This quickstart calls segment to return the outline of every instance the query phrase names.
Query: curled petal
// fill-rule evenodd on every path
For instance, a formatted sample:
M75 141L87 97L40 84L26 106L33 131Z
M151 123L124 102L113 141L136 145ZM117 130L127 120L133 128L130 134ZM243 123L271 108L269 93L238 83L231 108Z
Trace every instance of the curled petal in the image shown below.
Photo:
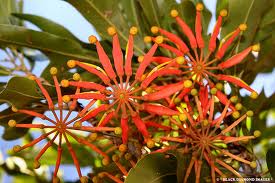
M156 114L161 116L162 115L166 115L170 116L174 115L178 115L180 113L177 111L175 111L167 107L160 105L145 103L143 103L142 106L143 106L143 110L144 110L152 114Z
M188 38L190 42L192 48L196 48L197 47L197 43L194 35L191 29L181 18L177 16L176 19L177 22L179 26L180 26L182 30Z
M78 61L76 61L76 64L80 67L84 69L93 74L97 75L105 84L109 84L110 82L110 81L109 77L105 74L101 72L97 69L93 67L92 68L89 64L80 62Z
M155 78L166 75L180 75L182 72L180 70L174 69L162 69L160 70L159 70L155 72L146 78L146 79L142 81L141 86L141 87L145 88L149 87L148 86Z
M105 125L108 124L109 121L114 117L115 113L114 111L110 112L109 112L99 124L98 126L101 127L107 126Z
M178 82L180 83L172 84L161 87L161 90L157 92L151 93L144 96L143 95L144 99L144 100L148 100L150 101L162 99L167 97L179 91L183 88L183 84L182 82Z
M124 144L126 144L128 140L128 133L129 129L128 124L128 117L122 117L121 120L122 136L123 145Z
M73 99L94 99L105 100L106 98L106 96L102 94L94 93L80 93L72 95L69 96Z
M203 48L204 46L204 41L202 37L202 26L201 17L201 13L202 12L198 11L196 13L196 18L195 27L196 37L197 43L199 48Z
M142 120L139 115L135 113L136 114L132 115L132 119L135 124L135 125L137 128L141 133L145 139L149 137L149 133L148 132L145 124Z
M157 57L153 57L152 60L154 62L156 62L160 64L167 62L171 60L171 58L162 56L155 56Z
M159 32L165 36L169 39L175 44L178 46L179 46L181 52L185 53L189 52L189 47L188 49L187 45L182 41L183 40L174 34L163 29L159 28L158 27Z
M101 45L97 40L96 44L97 52L102 65L108 76L112 79L116 78L116 75L112 67L112 65L109 58L108 57Z
M123 67L123 56L120 45L119 41L118 36L116 33L113 37L113 51L112 51L114 62L115 68L117 72L118 76L123 76L124 72Z
M126 54L125 69L125 73L127 76L131 76L132 74L132 69L131 65L133 54L133 35L131 34L130 33L127 46L126 50Z
M251 47L249 47L247 48L241 52L233 56L227 60L219 64L218 67L222 69L229 68L240 63L250 52L251 51Z
M238 27L233 34L221 47L218 51L216 55L216 58L221 59L224 55L227 49L232 43L237 36L239 35L240 31L240 30Z
M219 80L224 80L234 84L251 92L256 92L251 88L250 88L248 84L247 84L242 80L236 77L232 76L219 74L220 75L217 75Z
M102 92L106 91L105 90L105 87L99 84L93 82L77 81L69 81L69 85L83 88L88 89L96 90Z
M159 44L155 43L150 50L149 50L147 54L145 54L143 62L141 63L136 72L136 74L135 79L139 81L141 81L142 77L143 74L148 65L152 62L152 58L158 46L158 45Z
M216 48L216 41L218 34L219 34L222 22L222 16L219 16L214 29L209 42L209 48L208 46L209 51L213 52Z
M169 126L161 125L157 123L152 121L149 121L144 124L148 127L151 127L160 128L167 131L171 130L171 127Z
M95 109L91 111L86 115L82 118L81 119L80 121L83 122L92 118L99 114L99 113L108 109L108 105L104 104L100 106L101 107L95 108Z

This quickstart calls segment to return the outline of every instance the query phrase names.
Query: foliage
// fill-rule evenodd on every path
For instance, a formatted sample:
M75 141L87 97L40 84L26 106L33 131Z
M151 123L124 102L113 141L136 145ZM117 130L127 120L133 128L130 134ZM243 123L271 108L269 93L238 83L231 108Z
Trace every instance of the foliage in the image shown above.
M98 41L90 36L89 44L80 40L62 25L43 17L22 12L23 1L3 0L0 3L0 50L3 56L0 61L0 103L9 107L0 108L0 125L4 127L3 140L24 139L24 144L32 143L36 139L33 133L37 133L37 117L45 117L38 115L53 111L50 107L51 99L55 105L55 109L83 114L66 129L83 131L77 137L68 133L68 139L62 139L69 144L67 150L61 140L53 142L53 136L45 136L44 141L51 144L54 148L47 150L40 163L59 168L56 156L61 154L59 150L63 148L62 163L76 166L81 182L87 181L86 175L81 176L80 167L89 166L93 168L93 172L87 176L94 182L124 181L129 182L183 182L189 174L189 181L199 182L213 181L212 158L221 159L218 167L224 173L230 175L231 167L238 170L241 166L244 173L249 172L255 177L266 176L269 168L270 175L274 177L274 145L267 145L274 137L274 127L266 124L267 119L274 109L275 100L274 95L267 97L263 90L255 100L239 94L239 89L244 88L252 92L252 98L256 98L254 90L242 82L251 84L259 73L269 73L274 69L275 27L275 0L217 0L215 16L205 7L201 12L202 38L206 47L199 49L192 44L190 33L183 32L169 12L173 9L177 9L179 14L198 40L196 18L198 14L196 5L203 1L197 0L182 0L179 4L174 0L84 0L80 1L64 0L73 7L93 26L100 37ZM226 48L221 60L227 63L222 65L214 60L211 72L206 78L210 78L204 89L202 85L205 75L196 72L195 68L184 64L176 67L172 64L181 63L177 58L185 59L163 46L163 43L174 48L187 58L196 58L200 52L205 57L209 54L208 45L214 32L208 28L212 16L218 19L223 9L227 9L228 15L223 17L220 38L214 41L217 46L212 53L217 53L240 24L247 24L247 29L239 33L234 41ZM10 168L6 161L2 165L2 169L15 177L15 183L29 178L29 181L47 182L45 175L37 173L34 169L32 153L39 153L41 149L33 147L18 154L10 153L11 157L22 157L28 166L24 171L17 167ZM221 138L223 142L215 141L213 145L219 147L208 152L201 153L200 157L190 147L197 141L187 136L197 129L205 130L201 119L205 119L214 138ZM126 59L131 51L131 43L134 51L131 60L131 68L135 79L118 77L118 84L112 77L112 70L117 73L122 66L126 73L127 64L123 65L118 60L122 58ZM260 172L253 168L256 160L252 150L256 145L269 146L266 157L267 166ZM46 59L50 62L40 76L33 76L34 65ZM181 42L173 40L159 28L170 32L180 38L191 52L184 52L180 46ZM106 97L110 100L119 94L126 106L118 106L107 102ZM221 120L213 120L214 126L210 126L211 116L211 101L215 112L221 113ZM231 66L230 57L240 54L244 57ZM124 83L134 83L131 87L134 94L129 91L122 93ZM24 22L29 22L37 26L41 31L32 30L24 26ZM231 86L231 94L222 89L225 84ZM259 135L259 130L263 135L250 143L245 142ZM10 120L15 120L18 128L11 128ZM188 133L180 128L185 125L192 130ZM89 100L90 105L82 104L79 99ZM222 136L219 134L229 127L228 134ZM61 127L54 125L62 138ZM200 125L192 126L192 117ZM160 73L163 68L169 70L168 74ZM230 141L235 138L242 138L234 144ZM260 53L256 48L250 45L260 45ZM50 132L40 126L43 134ZM210 53L209 60L215 59L215 55ZM102 78L94 69L104 73ZM102 111L91 110L91 105ZM234 110L232 114L226 113L228 109ZM106 90L117 85L118 89ZM201 172L192 166L196 167L201 166ZM60 85L56 83L54 77L60 81ZM137 27L137 33L133 30L133 26ZM58 95L58 87L63 95ZM135 41L130 43L131 35ZM139 111L138 115L130 110ZM79 166L75 154L79 157ZM100 84L91 86L88 83ZM56 171L53 180L58 176ZM43 88L48 92L48 98ZM253 118L249 110L253 111ZM182 142L187 138L189 142ZM225 161L230 167L223 164ZM89 125L97 128L92 129ZM135 107L131 108L129 103ZM116 132L122 130L121 134ZM234 154L241 157L236 158ZM112 59L107 60L106 56ZM111 83L105 81L109 79Z

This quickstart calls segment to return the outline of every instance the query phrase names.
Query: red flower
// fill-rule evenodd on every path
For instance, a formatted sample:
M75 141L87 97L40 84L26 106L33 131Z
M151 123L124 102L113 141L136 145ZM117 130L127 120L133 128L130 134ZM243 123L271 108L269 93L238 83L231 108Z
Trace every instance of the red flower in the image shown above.
M187 107L178 107L178 109L181 113L177 118L169 118L171 123L178 127L178 135L162 137L162 141L171 143L167 147L154 152L165 152L172 149L178 149L180 148L178 144L182 144L184 153L190 153L193 155L185 174L184 181L186 183L193 167L195 167L196 177L196 182L200 182L201 167L204 159L207 162L211 169L212 182L216 182L215 174L218 173L220 177L224 177L225 172L220 170L221 166L236 176L242 178L241 174L230 165L224 161L224 157L233 159L241 163L247 164L256 169L256 162L243 158L241 154L235 155L227 149L227 145L232 144L237 144L247 140L254 139L260 135L260 131L255 131L253 136L238 136L233 129L244 120L248 117L254 116L252 111L248 111L243 115L241 117L237 116L237 119L232 123L228 125L226 122L228 117L234 113L228 109L231 101L229 100L218 118L213 118L217 111L214 107L214 97L201 99L196 95L194 95L196 108L195 109L198 113L191 113ZM174 142L177 145L173 145Z
M196 7L195 35L189 26L178 15L178 10L171 10L171 15L176 21L179 26L188 39L191 47L191 51L184 41L176 35L161 28L154 26L150 29L154 34L159 33L166 37L163 39L173 44L162 43L158 45L174 53L177 57L171 60L169 57L154 57L153 60L160 63L166 64L166 68L180 68L184 70L181 74L188 77L184 81L189 88L195 85L189 80L192 79L201 86L205 80L211 86L215 86L216 81L226 81L247 90L251 92L251 97L256 98L258 94L243 81L237 77L221 74L215 74L238 64L252 51L259 51L259 45L250 46L239 53L224 61L224 56L226 52L242 31L245 31L247 27L246 24L242 24L224 39L223 38L218 48L216 44L217 38L220 31L223 17L227 16L227 11L223 10L221 11L208 44L208 52L204 54L205 48L205 41L202 36L202 32L201 11L203 11L203 6L200 2ZM145 37L145 42L156 41L156 38ZM188 91L187 89L183 89L182 93L178 93L182 98Z
M87 106L77 114L79 115L69 121L69 118L77 106L77 100L73 99L70 103L70 99L68 95L62 96L61 90L56 76L57 72L57 69L53 67L50 71L53 76L54 83L56 90L58 103L56 107L53 101L48 92L44 87L39 79L35 77L31 77L31 79L35 80L45 98L48 105L48 110L53 114L54 118L53 120L44 114L41 114L31 110L25 109L17 109L14 107L12 108L14 112L22 113L36 117L49 122L52 125L38 124L17 124L15 120L10 120L8 124L10 127L35 129L33 128L43 129L47 129L50 131L43 134L31 142L23 146L14 146L13 151L18 152L34 145L43 140L48 138L50 134L54 134L53 138L43 147L35 158L34 164L34 168L39 168L40 166L39 160L49 147L53 145L55 140L58 140L58 151L55 169L53 177L53 182L58 182L58 178L57 175L61 161L62 153L62 143L66 143L68 149L70 153L77 170L78 174L82 183L88 181L87 177L82 176L78 159L75 152L72 147L71 143L68 137L70 137L77 141L77 142L90 148L104 157L104 162L109 161L108 155L84 138L79 136L72 132L72 130L80 131L97 132L114 132L119 134L121 130L120 128L106 127L101 127L81 126L77 120L81 120L86 117ZM76 95L80 91L79 86L76 90ZM63 111L68 111L68 112L65 116ZM68 104L64 105L63 101Z
M164 93L151 93L143 96L142 91L144 90L148 90L150 84L155 78L169 74L179 74L182 72L174 68L167 71L160 67L157 67L148 74L145 71L152 61L153 56L159 44L161 44L163 40L162 36L156 37L156 42L148 52L148 53L144 55L143 60L135 73L134 81L131 81L133 75L132 64L134 35L137 34L137 28L133 27L131 28L125 56L125 64L123 57L117 33L113 27L108 28L108 32L113 38L113 50L112 52L114 61L115 71L113 68L110 60L98 40L94 36L90 36L89 39L90 43L95 44L102 67L74 60L68 61L68 66L71 68L78 66L97 76L102 80L103 84L98 84L91 82L80 81L76 82L72 81L64 80L64 87L69 86L74 86L93 91L85 92L69 96L74 99L89 99L92 103L97 100L105 102L91 111L80 121L88 120L98 115L99 113L104 112L104 114L98 125L100 126L104 126L112 119L119 116L122 130L122 140L124 144L127 143L128 137L128 122L131 118L138 130L143 136L146 142L151 142L149 133L145 124L140 115L140 111L146 111L151 114L158 115L173 115L178 113L170 109L159 104L150 104L143 101L152 101L167 97L179 90L168 90Z

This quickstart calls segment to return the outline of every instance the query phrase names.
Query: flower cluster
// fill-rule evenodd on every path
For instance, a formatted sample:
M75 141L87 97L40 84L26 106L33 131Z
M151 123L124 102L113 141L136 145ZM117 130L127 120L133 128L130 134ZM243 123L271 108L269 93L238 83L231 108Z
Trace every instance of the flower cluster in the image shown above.
M255 131L252 136L242 134L238 132L240 125L245 119L253 116L253 111L247 111L242 115L244 109L237 96L228 97L223 91L223 86L226 81L236 87L243 88L251 92L251 98L257 98L258 94L241 79L231 75L227 75L224 71L242 62L252 51L258 52L260 47L257 43L230 57L228 51L234 42L247 28L246 24L242 24L231 33L220 41L219 47L216 45L224 17L228 15L226 10L221 10L214 29L209 40L204 39L202 32L202 17L203 5L198 2L196 9L195 34L179 15L178 10L171 10L171 16L175 19L188 41L182 39L177 35L154 25L151 29L153 34L162 34L156 37L145 36L144 41L154 43L146 54L138 57L139 63L135 63L134 48L134 39L138 31L136 27L131 27L124 56L119 41L119 37L114 27L110 27L106 30L112 38L112 60L107 54L98 39L94 36L89 36L89 43L95 44L101 66L77 60L69 60L67 64L68 68L76 68L88 73L97 78L98 82L93 82L82 79L80 74L75 73L72 79L64 79L59 83L57 76L58 72L54 66L50 71L53 78L57 99L52 98L40 79L33 76L29 78L36 82L45 99L40 102L47 103L47 111L52 112L53 118L49 117L46 113L41 114L34 110L12 108L14 112L27 114L41 119L48 122L39 124L22 124L10 119L8 123L11 128L37 128L42 130L42 135L24 146L14 146L13 151L18 152L34 145L43 140L48 141L35 158L34 168L39 168L41 156L52 146L57 146L57 157L55 170L53 176L53 182L59 182L57 175L62 157L63 142L67 146L76 168L81 182L88 182L89 178L81 174L80 165L76 154L73 148L71 140L86 146L103 157L102 164L106 166L112 162L118 168L115 172L102 171L96 175L90 177L93 182L99 182L103 179L108 179L118 183L123 182L123 178L127 177L129 171L144 154L151 153L166 153L174 150L193 155L183 176L186 183L193 168L196 174L196 182L200 182L201 168L204 161L212 169L210 174L212 182L216 182L216 174L225 178L230 173L242 178L238 167L233 167L232 161L248 165L252 168L256 168L257 164L255 160L244 156L240 153L234 153L234 148L243 145L247 141L260 135L260 131ZM99 144L93 143L99 133L108 140L109 149L102 150ZM162 56L156 56L157 48L163 48L171 52L172 57ZM61 91L69 89L75 91L63 96ZM77 106L80 100L86 100L87 104L82 107ZM85 132L92 133L86 137L79 132ZM77 111L77 115L73 117L73 111ZM164 80L160 79L169 76Z

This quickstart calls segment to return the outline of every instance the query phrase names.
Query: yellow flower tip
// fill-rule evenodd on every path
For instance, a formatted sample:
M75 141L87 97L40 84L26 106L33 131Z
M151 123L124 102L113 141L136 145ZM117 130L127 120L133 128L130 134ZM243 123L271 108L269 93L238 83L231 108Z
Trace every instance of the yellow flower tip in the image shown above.
M179 65L180 63L180 65L185 63L185 58L182 56L178 57L177 56L176 61Z
M179 104L181 101L181 99L177 97L174 99L174 103Z
M252 161L251 163L250 161L250 167L253 168L253 169L257 167L257 165L256 161Z
M91 37L90 35L88 39L90 44L94 44L98 41L96 37L93 35L91 35Z
M233 103L237 103L238 99L238 96L232 96L230 99L231 102Z
M155 38L155 42L158 44L159 44L163 43L164 39L163 36L158 36Z
M172 9L170 13L171 17L173 17L174 18L178 16L178 14L179 14L177 10L173 9L173 11Z
M97 133L91 133L88 138L89 138L90 141L95 141L96 140L98 136Z
M135 35L139 32L138 31L137 27L134 26L130 28L130 33L131 35Z
M217 83L215 87L219 90L223 90L223 84L221 83Z
M60 179L57 177L53 177L52 181L54 182L52 183L60 183Z
M127 161L128 160L132 159L132 155L129 153L125 153L124 157Z
M258 97L258 93L256 92L252 92L250 95L251 98L253 99L257 99Z
M8 122L8 126L12 128L16 126L16 124L17 124L15 120L9 120Z
M214 95L216 94L218 89L216 87L212 87L214 88L211 88L210 92L213 96Z
M37 160L35 160L33 164L33 168L36 169L40 168L41 165L39 161Z
M148 139L146 143L147 147L149 148L153 148L155 145L155 141L151 139Z
M252 51L257 52L261 51L260 50L260 44L259 43L252 46Z
M116 29L113 27L108 27L107 31L110 36L112 36L116 34Z
M254 114L254 112L250 110L246 112L246 114L248 117L252 117Z
M204 9L204 5L202 3L198 3L196 6L196 10L198 11L202 11Z
M151 32L154 34L157 34L159 30L160 29L156 26L152 26L151 28Z
M123 144L122 143L119 147L119 151L124 153L125 152L127 151L127 145Z
M95 183L99 183L99 181L98 176L94 176L92 179L92 182Z
M237 103L235 106L236 110L241 110L243 106L242 105L241 103Z
M233 118L237 119L238 118L240 117L240 113L238 111L234 111L232 114Z
M228 11L226 9L222 9L219 14L220 14L220 16L224 17L228 15Z
M88 177L87 176L84 176L80 177L80 182L83 183L88 183L89 181Z
M82 122L80 121L76 121L73 125L74 128L81 128L82 126Z
M74 73L73 76L73 80L78 81L82 78L81 77L80 74L76 73Z
M198 93L197 89L192 89L191 91L191 95L196 96Z
M74 60L70 60L67 62L67 66L70 68L74 68L76 65L76 61Z
M149 88L146 88L145 92L148 93L152 93L153 91L152 87L147 87Z
M65 87L69 87L69 80L63 79L65 80L61 80L61 86L65 88Z
M116 127L114 131L114 132L116 135L120 135L122 133L122 129L120 127Z
M141 78L141 82L142 81L148 76L145 74L143 74Z
M187 120L187 116L185 114L181 113L179 116L180 121L186 121Z
M69 103L71 99L69 95L64 95L62 98L63 102L65 103Z
M18 109L14 106L12 106L11 109L13 112L18 112Z
M247 25L245 24L241 24L240 23L239 28L241 31L245 31L247 29Z
M104 172L100 172L98 175L99 178L104 178L105 175Z
M138 58L138 62L141 63L143 61L144 57L145 56L139 56Z
M29 74L28 79L33 80L37 79L36 78L34 75L30 75Z
M58 73L58 69L55 67L51 67L50 70L50 74L52 75L56 75Z
M257 131L254 131L253 135L255 135L253 136L257 138L261 136L261 132L259 130L255 130Z
M185 88L190 88L193 84L191 80L185 80L184 83L183 83Z
M119 156L115 154L112 156L112 161L117 162L119 161Z
M151 43L152 39L150 36L145 36L144 38L144 42L147 43Z
M208 120L203 120L202 122L203 126L207 126L209 124Z
M13 151L16 153L20 151L21 151L21 146L20 145L16 145L13 147Z
M105 166L106 166L110 163L110 159L109 158L105 158L102 160L102 164Z

